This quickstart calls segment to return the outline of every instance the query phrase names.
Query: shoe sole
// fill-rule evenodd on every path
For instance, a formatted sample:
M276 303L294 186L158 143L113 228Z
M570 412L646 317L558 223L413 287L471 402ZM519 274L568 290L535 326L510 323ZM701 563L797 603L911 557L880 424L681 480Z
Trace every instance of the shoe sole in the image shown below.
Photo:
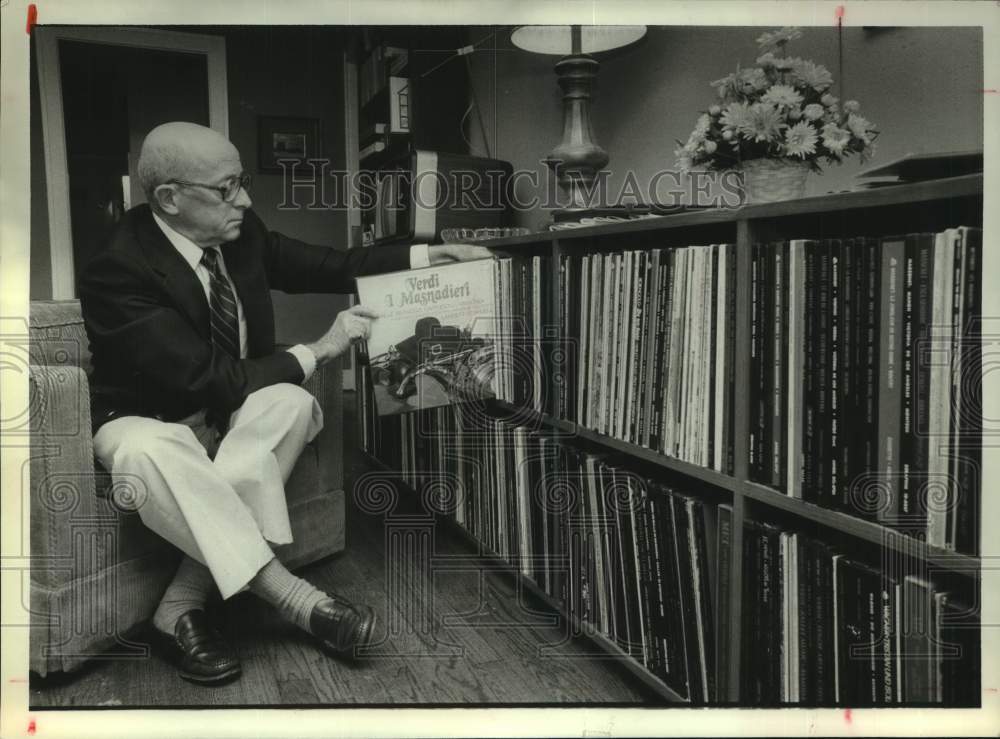
M198 675L178 670L179 676L186 681L198 685L218 685L230 682L241 676L242 672L241 667L237 665L229 670L218 675L208 676Z

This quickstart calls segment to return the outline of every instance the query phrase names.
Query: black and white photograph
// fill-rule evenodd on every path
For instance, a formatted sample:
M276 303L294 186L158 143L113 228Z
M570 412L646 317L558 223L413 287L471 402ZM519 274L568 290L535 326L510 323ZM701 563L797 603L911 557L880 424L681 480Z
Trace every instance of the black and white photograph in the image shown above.
M294 5L177 1L173 7L4 1L0 367L3 474L2 736L252 736L995 735L1000 729L997 567L994 429L997 407L998 249L996 131L1000 129L1000 16L993 2L786 2L395 3Z

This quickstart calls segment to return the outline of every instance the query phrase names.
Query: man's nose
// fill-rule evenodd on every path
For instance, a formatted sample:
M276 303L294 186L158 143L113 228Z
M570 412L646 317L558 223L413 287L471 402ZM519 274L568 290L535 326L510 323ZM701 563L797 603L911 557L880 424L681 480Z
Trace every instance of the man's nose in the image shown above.
M236 198L233 202L234 207L242 209L247 209L252 205L252 201L246 189L242 185Z

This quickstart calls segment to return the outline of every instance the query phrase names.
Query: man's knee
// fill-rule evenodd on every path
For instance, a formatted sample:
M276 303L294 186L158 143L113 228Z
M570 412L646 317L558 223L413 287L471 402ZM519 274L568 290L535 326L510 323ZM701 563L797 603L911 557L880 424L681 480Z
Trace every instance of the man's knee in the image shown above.
M312 417L322 423L322 412L314 396L302 387L288 383L278 383L261 389L249 395L245 404L256 403L262 403L270 407L280 407L283 412L297 415L305 419Z
M152 419L145 419L145 422L132 424L127 433L123 434L114 453L115 466L130 465L143 460L156 460L164 456L173 453L182 448L204 451L193 432L187 425L163 422Z

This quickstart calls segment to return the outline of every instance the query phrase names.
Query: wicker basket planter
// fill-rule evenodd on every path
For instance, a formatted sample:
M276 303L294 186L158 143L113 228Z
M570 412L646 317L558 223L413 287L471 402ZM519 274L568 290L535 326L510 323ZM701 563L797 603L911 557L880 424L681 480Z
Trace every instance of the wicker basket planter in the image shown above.
M743 162L742 167L747 204L753 204L786 201L803 197L807 177L811 169L807 163L781 159L760 158Z

